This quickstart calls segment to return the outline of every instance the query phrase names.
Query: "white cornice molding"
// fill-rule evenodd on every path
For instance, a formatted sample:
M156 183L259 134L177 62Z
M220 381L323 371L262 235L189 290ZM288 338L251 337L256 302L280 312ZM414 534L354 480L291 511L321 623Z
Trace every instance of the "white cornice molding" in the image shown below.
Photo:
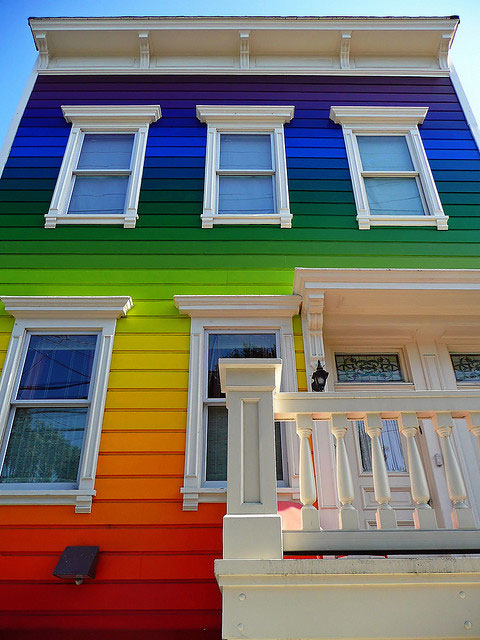
M201 29L226 29L233 30L253 28L260 29L291 29L346 30L352 29L365 30L375 29L398 30L454 30L459 24L458 16L432 17L382 17L348 16L343 17L327 16L318 17L314 16L285 17L275 16L244 16L240 17L212 16L205 17L175 16L145 16L139 17L119 16L117 17L67 17L63 18L53 17L33 17L29 19L29 24L34 35L37 31L59 31L70 30L74 31L97 30L161 30L180 29L184 30Z
M174 295L175 306L179 309L181 314L193 317L231 317L246 316L251 317L255 316L264 317L291 317L299 313L301 298L297 295Z
M77 18L31 18L30 24L36 47L41 54L42 74L76 73L115 74L127 73L150 74L190 73L207 74L231 73L246 74L311 74L439 76L448 76L448 54L459 22L457 17L433 18L318 17L245 17L157 17ZM272 39L272 31L279 33Z
M130 296L2 296L1 300L5 306L5 311L17 319L24 318L60 318L79 319L92 318L115 319L126 316L128 311L134 306Z
M315 290L315 293L329 289L349 289L408 290L414 289L435 290L463 290L480 291L480 270L440 269L352 269L333 268L316 269L299 267L295 269L293 290L295 294L305 297Z
M387 124L411 126L423 123L428 111L428 107L416 107L350 106L331 106L330 110L329 117L335 123L347 126L355 125L372 124L376 126L379 124Z
M290 122L294 115L295 107L291 106L244 105L196 105L196 112L197 118L202 122L211 124L212 123L230 122L234 119L237 124L241 124L243 120L249 123L254 122L276 126Z
M66 121L74 124L78 126L101 123L116 124L119 122L145 126L155 122L161 117L161 109L160 105L62 105L62 111Z

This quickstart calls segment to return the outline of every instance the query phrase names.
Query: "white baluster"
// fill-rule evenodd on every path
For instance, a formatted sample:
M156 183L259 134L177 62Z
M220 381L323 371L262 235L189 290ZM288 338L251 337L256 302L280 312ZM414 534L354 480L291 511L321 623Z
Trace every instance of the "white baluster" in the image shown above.
M408 465L411 484L411 492L412 498L416 506L413 515L414 523L416 529L437 529L437 524L435 512L428 503L430 499L429 489L424 469L415 438L419 428L418 420L416 414L412 413L402 413L399 428L401 432L406 438L407 448Z
M468 427L472 434L476 437L477 443L479 450L480 454L480 412L470 412L470 413L467 419L467 423Z
M358 511L352 504L354 497L354 491L353 484L349 462L344 440L349 423L345 414L332 414L331 430L336 439L337 446L336 452L337 491L341 506L339 512L339 528L343 530L359 530L359 525Z
M311 414L296 414L296 430L300 440L299 474L300 492L300 499L303 505L301 510L302 526L302 530L320 530L319 517L318 510L313 506L316 499L316 492L315 479L310 442L313 424Z
M391 500L391 495L387 469L380 439L383 425L380 414L373 413L369 413L365 421L365 429L371 440L373 478L375 498L379 506L376 513L377 529L393 529L397 527L395 512L390 504Z
M453 504L452 515L453 528L464 529L472 529L476 528L471 508L468 507L466 503L467 494L461 470L452 444L451 437L453 422L451 414L443 413L437 413L434 422L436 431L439 436L444 460L444 466L449 496Z

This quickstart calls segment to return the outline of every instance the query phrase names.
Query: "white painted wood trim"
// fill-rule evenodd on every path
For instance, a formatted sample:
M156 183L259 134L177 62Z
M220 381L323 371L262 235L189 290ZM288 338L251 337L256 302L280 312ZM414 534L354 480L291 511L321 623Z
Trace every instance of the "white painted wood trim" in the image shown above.
M459 76L453 64L451 64L451 72L450 77L464 114L478 149L480 150L480 129L475 117L475 115L470 105L466 94L464 90Z
M0 443L6 431L11 404L12 395L26 340L30 331L53 330L78 332L84 330L99 332L96 354L96 363L91 382L92 392L80 466L78 488L69 490L33 490L9 489L3 484L0 490L0 504L74 504L76 513L87 513L91 512L92 498L95 494L94 484L100 439L116 322L117 318L124 316L133 305L130 297L95 298L15 297L2 297L8 312L16 317L0 382ZM35 316L35 304L37 304L37 312Z
M0 179L1 177L10 153L11 147L15 138L18 128L20 122L31 94L38 75L39 58L37 58L31 71L11 121L0 150Z
M205 384L205 338L207 330L271 330L279 333L280 354L283 361L282 378L282 388L294 391L297 387L296 366L293 339L292 317L299 312L300 296L174 296L175 304L182 314L191 316L189 376L189 386L187 416L184 483L181 489L183 496L183 510L197 510L199 502L226 502L226 487L213 487L203 483L204 463L204 449L203 392ZM286 425L285 434L290 487L278 487L278 492L286 500L298 497L298 439L291 425Z
M283 124L290 122L294 114L294 106L242 105L197 105L196 110L197 118L202 122L207 124L207 143L206 148L203 210L201 216L202 228L211 228L216 224L227 225L272 224L285 228L291 228L292 216L290 212L287 171ZM273 143L272 147L275 182L275 200L276 212L272 214L218 214L218 195L217 160L219 153L219 133L232 131L240 133L245 132L258 132L271 134Z
M159 105L63 105L62 111L67 122L72 123L72 127L52 198L49 210L45 216L45 228L54 228L59 224L75 225L80 224L123 224L124 228L134 228L138 217L137 211L148 133L149 124L158 120L161 116L161 109ZM131 168L126 195L124 213L119 215L101 214L68 214L68 201L71 195L74 172L81 150L85 133L93 132L134 133L135 137L131 160Z
M428 111L428 107L381 107L359 106L332 106L330 110L330 119L342 126L347 156L357 212L358 229L368 230L373 226L434 226L439 230L448 230L448 217L444 213L417 125L423 123ZM371 215L366 189L360 153L357 142L357 134L383 135L391 134L404 136L407 142L413 166L421 185L421 195L426 210L425 215ZM385 174L394 176L395 172L389 172Z

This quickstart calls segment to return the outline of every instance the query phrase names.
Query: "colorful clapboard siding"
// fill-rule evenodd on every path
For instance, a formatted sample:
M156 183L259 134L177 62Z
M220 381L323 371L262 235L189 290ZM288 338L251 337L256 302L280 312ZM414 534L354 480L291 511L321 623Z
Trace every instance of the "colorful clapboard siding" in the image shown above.
M480 216L480 156L449 78L436 78L152 76L39 76L20 124L0 185L2 295L131 295L135 305L127 318L118 321L96 483L97 494L91 514L75 514L72 507L2 507L0 628L47 630L45 637L55 638L54 629L68 629L167 630L167 637L219 637L221 599L213 574L213 558L221 556L221 521L224 505L201 504L197 512L183 512L179 489L182 485L188 381L189 319L178 315L172 300L174 294L291 294L294 267L387 267L470 268L479 266ZM136 229L102 226L43 228L70 129L61 115L61 104L160 104L164 116L150 129ZM444 208L450 217L448 233L429 228L377 228L359 231L341 128L328 119L330 105L429 105L429 111L421 133ZM206 127L195 118L196 104L265 104L296 105L295 117L285 130L293 229L247 226L201 229ZM99 544L102 554L96 580L87 589L64 584L49 576L66 544ZM306 389L300 321L294 323L300 389ZM13 320L5 314L0 317L0 349L6 350ZM192 630L192 635L174 635L177 629Z

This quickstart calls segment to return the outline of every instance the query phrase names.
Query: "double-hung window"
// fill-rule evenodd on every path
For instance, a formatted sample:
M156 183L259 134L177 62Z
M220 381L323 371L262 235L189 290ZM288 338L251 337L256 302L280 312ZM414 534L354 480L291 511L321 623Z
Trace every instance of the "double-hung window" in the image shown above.
M89 512L95 492L94 482L116 318L124 316L133 304L129 296L107 297L2 297L6 310L16 318L0 382L0 504L74 504L77 512Z
M180 313L191 316L190 362L184 485L182 489L184 510L197 510L199 502L223 502L226 498L227 427L228 417L225 396L221 393L218 365L218 358L281 358L283 362L282 375L282 390L293 391L297 390L292 318L299 311L300 297L284 295L271 296L255 295L223 296L179 295L174 298ZM288 499L298 494L298 438L295 433L293 424L288 423L282 424L276 423L277 478L279 498Z
M65 119L73 124L50 207L45 217L45 228L53 228L58 224L121 224L125 227L134 227L138 218L137 211L149 124L158 120L161 114L160 107L156 105L128 106L78 106L62 106Z
M448 230L448 217L444 213L427 159L417 124L422 123L427 114L428 107L372 107L332 106L329 118L342 125L357 211L357 219L360 229L369 229L372 225L405 226L435 226L440 230Z
M202 217L202 228L210 228L217 224L277 224L286 228L292 227L288 193L284 135L283 125L292 119L295 107L285 106L222 106L198 105L197 117L208 125L205 170L204 202Z

